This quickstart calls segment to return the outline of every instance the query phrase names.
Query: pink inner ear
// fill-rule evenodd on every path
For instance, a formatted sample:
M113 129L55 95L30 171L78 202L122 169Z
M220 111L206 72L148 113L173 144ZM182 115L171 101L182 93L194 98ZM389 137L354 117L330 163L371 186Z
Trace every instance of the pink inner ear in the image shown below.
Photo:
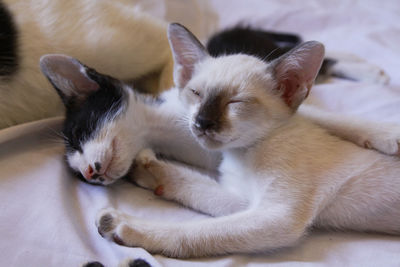
M99 89L99 85L95 82L90 79L84 74L78 78L74 83L76 89L80 91L78 92L82 92L86 94L92 92L93 92ZM84 78L81 77L83 76Z
M278 85L277 88L281 93L281 97L290 108L296 109L307 96L317 75L324 56L324 48L322 44L315 42L308 42L296 48L288 54L279 59L275 67L275 74Z
M60 56L60 57L53 60L54 67L54 71L55 71L61 76L70 81L74 86L78 94L86 94L95 91L99 88L98 84L89 78L87 76L85 72L85 67L76 60L72 58Z
M87 77L86 70L85 66L80 63L75 59L71 57L63 55L59 55L47 55L41 58L41 66L45 71L49 78L55 83L58 88L64 92L67 96L76 95L85 95L89 93L97 90L99 86L96 82Z
M188 30L184 26L174 23L169 25L168 32L168 37L172 51L175 64L174 65L174 79L177 87L183 88L186 84L191 78L193 74L195 64L196 64L208 55L206 50L197 38Z
M296 96L299 95L304 95L300 91L300 90L304 91L305 87L301 88L300 77L295 73L292 74L288 74L289 77L281 81L281 86L283 90L282 97L286 104L291 107L298 101ZM305 97L307 97L309 90L309 89L305 92Z

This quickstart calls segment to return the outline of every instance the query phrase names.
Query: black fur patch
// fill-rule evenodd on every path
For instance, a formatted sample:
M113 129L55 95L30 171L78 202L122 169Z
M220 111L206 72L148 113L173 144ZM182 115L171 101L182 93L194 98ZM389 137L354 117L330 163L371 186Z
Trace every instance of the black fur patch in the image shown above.
M298 35L283 33L277 33L268 31L253 29L249 27L238 26L231 29L228 29L218 33L210 38L207 44L207 49L210 54L215 57L222 55L226 55L242 53L252 55L260 58L264 60L270 61L282 55L300 43L301 43L301 39Z
M131 267L151 267L151 265L146 261L142 259L135 259L137 260L133 260L128 263L128 266Z
M323 62L319 71L319 74L317 75L325 76L327 77L332 75L331 71L333 64L334 66L337 62L337 60L330 58L325 58L323 61Z
M300 36L294 34L273 32L261 30L253 29L249 27L238 26L231 29L225 30L216 34L210 38L207 44L207 49L210 54L215 57L223 55L228 55L242 53L255 56L266 61L271 61L281 56L302 42ZM337 62L333 59L325 58L318 75L324 78L330 76L332 66Z
M126 96L119 82L110 77L99 74L93 70L88 70L87 73L90 78L98 83L101 88L91 94L82 102L77 105L67 105L66 116L63 133L65 137L67 153L78 151L82 152L82 148L81 145L94 136L100 128L101 124L106 116L111 116L126 105Z
M196 124L199 129L204 130L218 130L220 126L220 119L222 115L223 111L223 106L222 102L225 95L219 94L212 94L206 98L200 107L199 112L196 117Z
M7 76L11 75L16 72L18 65L18 52L17 33L17 29L13 21L13 17L5 5L0 1L0 76Z
M148 262L142 259L135 259L137 260L133 260L129 261L128 266L131 267L152 267ZM96 261L94 262L89 262L83 265L82 267L103 267L105 266L101 263Z
M89 262L83 265L82 267L103 267L105 266L101 263L96 261L94 262Z

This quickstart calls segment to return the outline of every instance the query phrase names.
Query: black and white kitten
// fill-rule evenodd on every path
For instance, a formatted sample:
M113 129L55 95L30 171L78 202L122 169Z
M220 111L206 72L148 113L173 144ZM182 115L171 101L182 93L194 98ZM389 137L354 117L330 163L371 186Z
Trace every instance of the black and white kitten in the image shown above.
M185 112L179 102L177 90L171 90L163 94L162 99L157 99L151 96L141 94L122 82L109 76L101 74L82 64L77 60L64 55L49 55L42 57L40 63L41 69L59 94L66 108L66 117L63 132L66 145L66 157L69 166L88 181L105 185L111 183L127 174L138 152L146 147L150 147L163 154L183 162L206 169L215 169L218 164L218 155L205 151L192 137L189 130L185 130Z

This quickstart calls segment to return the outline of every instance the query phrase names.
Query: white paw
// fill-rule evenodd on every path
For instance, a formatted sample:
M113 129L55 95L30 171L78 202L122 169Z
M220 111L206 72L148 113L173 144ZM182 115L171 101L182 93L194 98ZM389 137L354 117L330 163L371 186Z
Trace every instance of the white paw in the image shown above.
M390 80L390 78L383 70L376 66L372 66L366 71L370 74L368 76L364 77L363 78L364 81L371 82L378 84L386 85L389 84Z
M99 211L96 218L96 224L99 234L103 237L120 245L129 246L133 246L136 244L135 241L131 241L136 239L133 237L134 232L130 229L128 225L129 221L129 216L125 215L122 213L112 208L107 208Z
M384 85L389 83L390 78L382 69L375 65L371 64L367 62L347 61L340 61L335 65L333 66L332 71L335 76L344 77L358 81L370 83L382 84Z
M99 211L96 218L96 224L99 234L103 237L107 239L113 239L114 232L120 223L120 214L115 209L111 208L107 208Z
M166 174L164 171L162 162L157 159L153 151L149 149L140 151L135 160L135 165L132 171L131 175L131 179L138 185L144 188L148 189L153 190L155 195L161 196L164 195L165 182Z
M362 139L362 144L366 148L370 149L374 149L385 154L392 155L400 155L400 127L396 126L390 127L383 126L366 132L366 135Z
M151 161L156 161L157 159L155 153L150 149L142 149L138 154L136 158L136 162L139 164L146 165L150 164Z
M139 186L143 188L151 190L155 190L159 184L158 180L150 173L149 168L149 163L147 168L144 167L144 165L137 164L131 172L130 176L132 181L134 182Z

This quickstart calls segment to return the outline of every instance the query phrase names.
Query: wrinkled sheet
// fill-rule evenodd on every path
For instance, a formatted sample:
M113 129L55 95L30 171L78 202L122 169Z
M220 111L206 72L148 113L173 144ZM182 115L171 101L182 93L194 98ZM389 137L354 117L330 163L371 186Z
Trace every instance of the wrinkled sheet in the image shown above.
M150 254L141 248L128 248L116 245L102 238L97 232L94 221L98 209L111 206L143 218L170 221L195 220L205 216L158 198L151 193L125 182L106 187L88 185L72 177L65 167L62 141L58 135L63 118L53 118L0 130L0 266L77 266L89 260L98 260L109 266L116 266L118 262L127 257L144 258L154 266L355 266L400 266L400 237L371 234L351 233L312 232L296 247L269 254L243 255L234 255L197 259L178 260ZM388 121L400 123L400 77L399 73L400 45L400 4L398 0L370 1L343 0L337 1L306 1L284 0L265 1L247 0L178 1L145 0L133 2L147 12L170 21L179 21L190 27L203 39L215 30L234 25L239 22L269 29L301 33L305 40L315 39L325 43L327 50L352 53L381 67L391 76L391 84L387 86L342 81L334 79L325 84L315 86L310 96L309 103L337 113L350 114L378 121Z

